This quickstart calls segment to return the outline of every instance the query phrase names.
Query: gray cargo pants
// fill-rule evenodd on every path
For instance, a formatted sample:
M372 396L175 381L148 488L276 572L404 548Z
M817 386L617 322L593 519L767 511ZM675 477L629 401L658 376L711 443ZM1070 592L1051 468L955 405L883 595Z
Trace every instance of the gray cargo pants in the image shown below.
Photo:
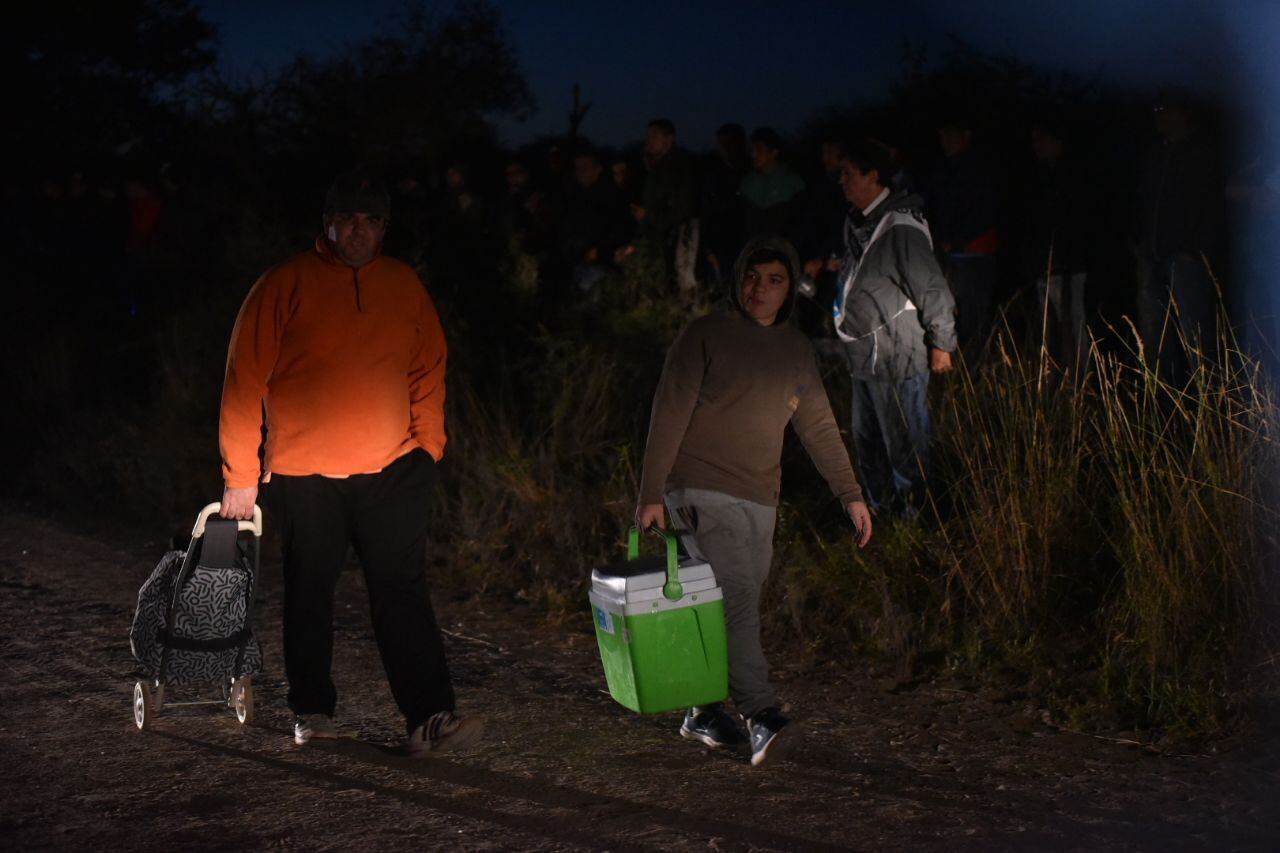
M733 497L716 491L683 487L666 492L665 502L686 552L691 556L709 563L722 590L725 610L730 694L739 713L749 717L764 709L778 705L760 639L760 601L762 588L770 570L776 508Z

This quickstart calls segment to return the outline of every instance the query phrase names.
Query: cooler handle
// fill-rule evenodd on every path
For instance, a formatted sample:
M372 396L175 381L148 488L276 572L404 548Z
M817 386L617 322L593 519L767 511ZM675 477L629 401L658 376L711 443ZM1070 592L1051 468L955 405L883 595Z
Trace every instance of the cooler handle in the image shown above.
M675 536L653 525L646 531L665 539L666 545L666 569L667 579L662 590L664 597L671 601L679 600L683 595L683 589L678 577L678 564L677 541ZM628 544L627 557L629 561L637 559L639 555L639 528L633 525L628 531Z
M221 506L220 502L214 502L205 506L198 515L192 534L193 539L199 538L203 535L207 520L220 511ZM252 520L240 520L238 524L238 531L252 531L256 537L262 537L262 509L255 503Z

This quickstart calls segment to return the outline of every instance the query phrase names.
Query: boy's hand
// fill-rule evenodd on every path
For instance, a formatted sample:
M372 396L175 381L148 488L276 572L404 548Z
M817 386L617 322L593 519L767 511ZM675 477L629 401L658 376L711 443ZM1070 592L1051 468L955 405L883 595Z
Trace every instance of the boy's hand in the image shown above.
M647 530L654 525L663 530L666 529L664 509L663 504L659 503L639 504L636 509L635 518L636 526L642 530Z
M857 544L859 548L865 547L871 539L872 533L872 522L869 510L865 502L856 501L846 504L846 511L855 527Z

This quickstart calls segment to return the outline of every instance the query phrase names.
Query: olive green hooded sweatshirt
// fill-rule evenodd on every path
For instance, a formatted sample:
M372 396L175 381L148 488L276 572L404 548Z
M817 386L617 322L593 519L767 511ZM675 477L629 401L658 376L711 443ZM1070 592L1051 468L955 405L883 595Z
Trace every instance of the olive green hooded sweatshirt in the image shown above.
M678 488L708 489L769 506L778 504L781 473L780 462L786 425L790 423L818 469L842 504L862 500L846 448L836 425L808 338L789 321L794 309L799 263L793 246L779 237L764 237L747 244L738 260L727 307L686 325L671 346L654 399L641 481L640 503L660 503L666 490ZM791 283L790 294L772 326L762 326L746 314L740 302L740 286L748 258L764 249L784 257Z

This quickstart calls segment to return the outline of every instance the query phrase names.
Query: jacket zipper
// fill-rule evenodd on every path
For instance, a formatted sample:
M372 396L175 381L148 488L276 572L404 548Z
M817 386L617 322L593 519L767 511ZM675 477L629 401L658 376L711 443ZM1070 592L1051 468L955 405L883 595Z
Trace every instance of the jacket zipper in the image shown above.
M358 312L362 312L362 307L360 285L358 274L358 270L353 267L352 269L357 309Z

